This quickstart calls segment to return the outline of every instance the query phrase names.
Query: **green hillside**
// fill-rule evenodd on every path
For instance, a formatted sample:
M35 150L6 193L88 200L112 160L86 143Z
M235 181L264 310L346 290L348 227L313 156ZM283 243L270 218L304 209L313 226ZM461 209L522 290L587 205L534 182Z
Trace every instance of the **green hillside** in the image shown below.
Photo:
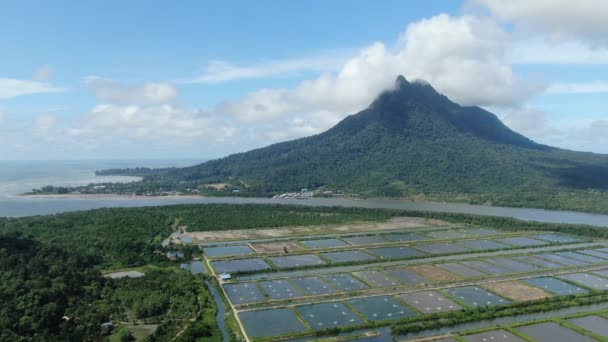
M595 211L588 203L567 206L575 196L585 202L608 199L604 190L608 190L608 156L563 150L536 143L506 127L495 115L481 108L460 106L439 93L430 85L422 81L409 82L401 76L396 81L395 89L381 94L367 109L348 117L326 132L313 136L285 142L189 167L152 170L146 168L101 171L100 174L128 174L144 176L143 182L127 185L113 185L112 191L132 191L137 192L197 189L209 184L228 184L227 189L239 189L239 195L266 195L299 190L303 188L336 190L368 196L386 196L390 197L421 196L431 199L461 200L505 205L545 207Z

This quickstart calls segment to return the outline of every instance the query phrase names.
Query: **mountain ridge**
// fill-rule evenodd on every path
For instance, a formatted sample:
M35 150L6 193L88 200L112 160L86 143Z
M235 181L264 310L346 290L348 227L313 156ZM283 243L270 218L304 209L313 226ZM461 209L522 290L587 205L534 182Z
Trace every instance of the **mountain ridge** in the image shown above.
M453 193L509 193L517 191L560 189L608 189L608 182L601 174L608 171L608 156L563 150L535 142L505 126L497 116L479 107L458 105L423 81L408 82L403 76L398 76L394 89L383 92L363 111L350 115L328 130L316 135L279 143L188 167L154 170L141 174L146 184L185 184L190 187L204 187L209 184L225 184L226 188L260 195L319 188L337 189L366 195L396 197L422 193L444 192Z

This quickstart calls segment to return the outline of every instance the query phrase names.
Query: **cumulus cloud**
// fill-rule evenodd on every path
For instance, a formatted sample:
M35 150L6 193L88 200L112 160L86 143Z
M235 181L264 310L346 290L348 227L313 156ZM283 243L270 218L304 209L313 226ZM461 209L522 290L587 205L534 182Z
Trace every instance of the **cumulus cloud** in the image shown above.
M507 0L470 0L471 5L484 7L495 17L502 21L513 22L522 29L529 31L537 31L546 34L553 40L560 41L574 38L583 40L592 45L608 45L608 27L606 23L606 13L608 13L608 2L604 0L582 0L574 2L569 0Z
M497 25L491 21L470 16L458 17L440 15L429 19L410 24L393 48L377 42L361 50L353 57L345 61L336 73L324 73L314 79L303 81L294 88L264 89L253 92L235 100L221 103L214 111L248 123L261 125L272 120L282 123L279 130L267 130L265 136L272 140L292 138L321 132L335 124L341 119L368 106L379 93L392 87L397 75L402 74L411 79L425 79L438 90L462 105L507 106L518 106L545 89L543 85L534 80L523 79L517 76L506 61L506 47L510 42L510 37Z
M580 65L599 65L608 64L608 48L591 47L579 41L575 41L549 42L543 39L537 38L518 39L508 53L508 61L515 64L551 64L555 65L559 64Z
M117 81L92 76L87 78L86 84L96 98L103 101L114 104L129 105L154 105L171 103L177 98L178 94L177 90L172 84L160 82L155 82L133 85L124 84Z
M512 110L502 117L503 122L513 130L526 136L534 139L545 140L552 136L561 134L561 131L551 125L547 115L544 111L538 109L530 106L523 106L523 107Z
M6 78L0 78L0 100L14 98L20 96L47 93L55 93L62 92L66 89L57 87L47 83L35 81Z
M221 139L234 133L233 129L228 129L202 109L189 111L175 105L148 106L123 106L108 104L96 106L77 123L67 130L67 135L89 139L126 138L136 140L163 140L170 144L169 140L188 140L194 138L214 138Z

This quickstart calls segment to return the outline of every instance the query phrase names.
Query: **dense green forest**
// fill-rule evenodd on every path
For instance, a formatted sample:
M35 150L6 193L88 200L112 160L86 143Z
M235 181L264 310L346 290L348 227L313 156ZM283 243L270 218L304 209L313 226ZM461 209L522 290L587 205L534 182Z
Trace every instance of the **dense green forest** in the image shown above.
M384 220L399 216L415 216L510 230L528 229L557 231L594 237L608 237L608 230L596 227L546 224L520 221L508 218L379 209L264 205L181 205L157 207L99 209L87 211L19 218L0 218L0 298L3 304L0 308L0 341L68 341L101 340L108 336L100 329L100 323L110 320L117 322L151 322L159 325L154 334L147 338L151 341L165 341L179 333L179 341L216 341L220 338L214 320L214 305L202 279L191 276L189 272L180 269L165 258L160 242L171 233L176 226L183 225L194 231L329 224ZM143 278L113 280L102 277L101 270L143 266L146 274ZM122 324L116 332L124 340L129 340L130 336Z
M267 196L278 193L308 189L339 190L364 196L404 197L421 196L492 204L608 212L608 156L569 151L538 144L509 129L494 115L478 107L464 107L454 103L427 84L407 81L400 77L395 90L381 94L366 110L348 117L329 130L318 135L281 143L185 168L105 170L98 173L142 176L144 181L125 184L106 184L105 188L84 187L68 190L83 192L154 194L170 192L215 194L218 190L207 184L223 184L220 194L244 196ZM594 202L602 202L600 210L587 200L591 189ZM57 192L60 188L52 188L42 193Z
M52 215L17 218L0 218L0 298L3 304L0 308L0 341L71 341L100 340L107 336L99 326L106 321L151 322L159 325L154 334L147 338L151 341L166 341L179 334L178 341L218 341L219 335L214 319L215 308L202 279L193 277L186 271L179 269L164 257L160 242L170 234L177 224L186 225L193 230L213 230L322 224L336 224L358 221L381 220L396 216L397 212L343 208L320 208L288 206L232 205L178 205L162 207L101 209ZM148 265L144 278L112 280L102 277L101 270L116 269ZM129 341L130 335L126 329L120 328L121 339Z

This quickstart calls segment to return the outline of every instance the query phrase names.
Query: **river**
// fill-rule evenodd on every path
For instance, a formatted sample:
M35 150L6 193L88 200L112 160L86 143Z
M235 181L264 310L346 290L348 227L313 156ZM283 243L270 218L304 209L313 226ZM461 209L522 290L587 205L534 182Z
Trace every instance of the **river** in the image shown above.
M141 165L150 167L183 166L195 163L191 160L149 160L147 161L70 161L0 162L0 217L16 217L47 214L107 207L132 207L195 203L227 203L234 204L253 203L276 204L292 204L318 206L337 206L413 210L484 215L516 218L517 219L553 223L583 224L608 227L608 215L577 212L534 209L497 207L456 203L418 202L377 198L361 200L338 198L316 198L308 200L228 197L193 198L189 197L147 198L40 198L16 196L17 194L50 184L57 185L77 185L98 182L106 182L131 181L137 179L132 177L98 177L93 174L95 170L113 167L133 167Z

